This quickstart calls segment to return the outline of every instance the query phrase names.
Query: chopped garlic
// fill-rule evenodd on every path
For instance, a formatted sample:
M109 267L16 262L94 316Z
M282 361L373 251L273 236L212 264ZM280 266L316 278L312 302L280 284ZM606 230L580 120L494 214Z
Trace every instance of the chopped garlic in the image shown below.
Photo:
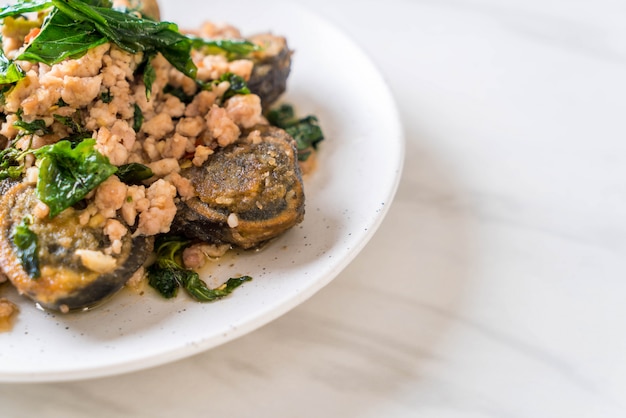
M227 221L227 223L230 228L236 228L239 224L239 219L237 215L238 214L232 213L228 216Z
M98 273L104 274L113 271L116 267L116 259L99 251L88 250L84 249L80 249L75 252L80 258L83 265L89 269Z

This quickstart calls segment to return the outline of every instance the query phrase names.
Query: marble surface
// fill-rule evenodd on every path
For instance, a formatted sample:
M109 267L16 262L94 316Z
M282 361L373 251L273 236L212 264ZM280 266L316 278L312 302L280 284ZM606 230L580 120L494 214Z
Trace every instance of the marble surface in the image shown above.
M626 417L626 193L626 3L612 0L487 0L361 1L297 0L332 21L359 43L378 65L390 85L400 109L407 140L405 168L397 197L380 229L360 255L332 283L301 306L255 332L195 357L143 371L114 377L66 383L0 385L0 417L51 416L76 417L146 416L371 417Z

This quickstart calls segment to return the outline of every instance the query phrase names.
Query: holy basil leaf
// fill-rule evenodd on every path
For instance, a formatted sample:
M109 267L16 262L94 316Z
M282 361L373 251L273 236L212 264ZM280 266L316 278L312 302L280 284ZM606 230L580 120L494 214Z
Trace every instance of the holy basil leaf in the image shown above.
M40 270L38 250L38 237L29 227L32 222L28 217L25 217L20 224L15 227L12 236L13 243L15 244L17 255L21 262L23 268L30 277L35 279L40 277Z
M90 49L107 42L106 38L102 36L90 22L84 21L76 21L67 15L55 9L44 23L39 34L27 47L17 59L37 62L41 62L52 65L62 61L67 58L77 58L83 55Z
M39 10L45 6L56 6L44 23L40 33L19 57L19 59L42 62L51 65L67 58L78 58L92 48L108 41L131 53L143 52L149 58L160 52L172 65L184 74L194 79L198 70L191 57L191 49L203 47L214 52L218 51L230 58L243 57L260 48L256 45L246 40L208 40L195 37L189 37L180 33L177 24L140 18L127 11L112 8L109 1L53 0L49 2L33 2L31 6L14 9L6 9L7 16L28 9ZM147 66L144 75L148 97L153 78L152 69Z
M197 273L182 266L181 255L184 249L191 243L187 240L176 236L160 235L155 244L156 261L147 269L149 284L159 292L164 298L171 298L176 296L179 287L184 288L189 295L194 299L201 302L210 302L225 297L246 281L253 280L248 276L236 278L230 278L227 282L215 289L209 289L204 281L202 281Z
M247 40L225 39L206 39L190 35L187 35L194 49L205 49L206 54L225 54L229 60L247 57L252 53L261 49L259 46Z
M133 128L137 133L140 130L144 120L144 117L140 107L136 104L134 106L133 124Z
M200 302L211 302L227 296L243 283L244 283L253 279L249 276L245 276L234 278L230 278L226 283L215 289L209 289L204 281L202 281L197 273L193 272L192 273L181 277L182 282L181 284L191 297Z
M268 112L267 117L268 121L271 125L283 128L295 122L295 114L293 106L287 104L283 104L276 108L272 109Z
M48 127L46 126L46 122L42 119L36 119L31 122L27 122L22 119L23 112L21 108L16 113L18 120L13 123L13 126L17 128L25 134L35 135L33 134L42 135L51 133L53 131Z
M126 184L132 185L139 184L143 181L148 179L153 176L153 171L148 167L142 164L136 163L131 163L120 166L116 174L120 180Z
M165 298L171 298L176 296L179 287L183 287L188 294L197 301L202 302L212 302L230 295L238 286L253 279L249 276L245 276L234 278L230 278L227 282L215 289L208 288L205 282L201 280L198 274L192 270L181 268L161 268L157 263L150 266L147 271L149 284Z
M324 135L316 117L311 115L303 118L296 118L292 105L284 104L277 108L270 110L267 115L268 122L272 125L283 129L294 138L298 152L298 158L301 162L307 160L313 151L317 149L319 143L324 139Z
M187 104L191 103L194 97L193 95L187 95L182 88L183 87L175 87L170 84L167 84L163 89L163 93L166 94L170 94L176 97L182 102L186 104Z
M81 142L73 149L71 143L65 140L38 149L33 152L40 160L39 176L37 186L37 195L40 200L47 204L50 209L50 219L64 210L80 201L91 191L117 171L117 167L109 163L108 158L99 153L95 148L95 140L90 138Z
M105 38L125 50L132 53L144 52L147 56L159 52L176 68L189 77L195 78L197 68L190 57L191 42L187 37L179 32L176 24L169 22L159 22L147 19L143 19L126 12L105 7L95 7L78 0L52 0L53 4L68 17L77 22L87 22L92 26Z
M145 87L145 92L147 100L149 101L151 97L152 91L152 86L156 78L156 72L151 62L154 57L152 54L145 59L145 62L142 67L143 76L143 80Z
M178 269L164 269L160 267L156 263L147 268L148 281L149 285L159 292L163 297L168 299L176 296L180 285L180 281L176 276L180 274L182 270Z
M53 116L56 121L68 127L71 131L70 135L62 139L69 141L73 147L85 139L91 138L92 134L86 131L71 117L54 114Z
M7 84L11 84L15 83L21 79L24 78L25 74L21 68L13 61L7 58L4 53L0 47L0 85Z
M230 98L235 95L240 94L250 94L251 92L245 80L240 76L229 72L222 75L219 79L214 81L214 83L218 83L226 81L230 83L230 86L221 99L224 101Z
M298 159L301 161L305 161L310 156L312 151L316 149L318 145L324 138L323 133L316 117L314 116L309 116L299 120L298 123L285 128L285 131L295 139L298 152Z
M46 0L35 0L31 1L22 1L15 4L6 6L0 9L0 19L10 16L16 16L31 12L40 11L45 9L51 6L53 2Z
M94 6L106 8L112 8L114 3L110 0L81 0L84 2L92 6Z
M132 53L144 52L151 55L161 52L177 68L189 75L195 75L195 67L189 55L190 42L186 40L187 45L177 45L178 40L187 39L179 33L176 25L165 22L156 22L140 18L122 11L111 9L111 2L85 2L78 0L54 0L49 2L56 7L45 22L39 34L20 56L19 59L45 63L51 65L68 58L78 58L94 47L110 41ZM180 55L187 50L187 58Z
M8 178L17 179L21 176L24 171L24 156L30 151L22 151L12 146L0 151L0 181Z
M34 152L30 149L30 145L26 150L23 150L16 148L16 143L20 138L19 137L11 143L8 147L0 151L0 181L8 178L17 179L21 177L25 169L25 162L24 160L25 156ZM21 118L21 112L17 112L19 120Z
M54 114L53 116L56 121L61 123L67 127L74 132L76 132L82 130L79 126L71 117Z
M154 250L156 257L155 261L147 270L149 284L165 298L170 298L175 297L180 286L181 280L180 276L190 272L182 267L180 259L182 252L185 247L189 245L189 241L181 237L165 235L159 235L156 240Z
M160 235L156 238L155 245L156 263L160 268L164 268L182 269L181 253L190 243L190 241L182 237L174 235Z
M11 90L13 86L9 84L4 84L6 85L0 85L0 105L3 106L6 104L6 94ZM6 113L0 113L0 122L6 122Z
M113 99L113 95L111 94L109 90L108 90L105 92L101 93L100 98L101 101L106 104L111 103Z
M26 122L22 120L19 120L13 123L13 126L17 128L27 134L37 134L37 133L41 134L50 133L50 129L46 127L44 120L40 119L36 119L31 122Z

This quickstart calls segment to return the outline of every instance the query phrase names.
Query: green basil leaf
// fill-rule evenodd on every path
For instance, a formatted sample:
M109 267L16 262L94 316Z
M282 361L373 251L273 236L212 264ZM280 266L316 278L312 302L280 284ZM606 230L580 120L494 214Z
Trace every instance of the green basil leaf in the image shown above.
M2 106L6 105L6 94L11 90L13 86L9 84L4 84L6 85L0 85L0 105ZM6 114L4 113L0 113L0 122L6 122Z
M232 73L225 73L217 80L215 80L215 83L218 83L226 81L230 83L230 88L223 94L222 100L224 101L230 98L235 95L240 94L250 94L251 92L246 82L242 77Z
M246 281L253 280L248 276L236 278L231 278L224 284L215 289L209 289L196 272L183 267L180 260L183 251L191 242L178 236L160 235L157 239L155 245L156 261L147 270L150 285L166 298L170 298L175 296L179 287L183 287L192 298L201 302L211 302L226 296Z
M34 0L32 1L22 1L12 5L5 6L0 9L0 19L11 16L16 16L31 12L40 11L52 6L52 2L47 0Z
M152 56L150 56L146 62L143 71L143 80L145 87L145 91L147 100L149 101L151 97L152 91L152 86L156 78L156 72L154 68L151 63Z
M114 3L110 0L81 0L84 2L92 6L107 8L112 8Z
M117 171L117 167L109 163L108 158L99 153L95 148L96 140L91 138L80 142L74 149L68 140L59 141L56 144L45 146L33 152L40 160L39 174L37 186L37 195L40 200L47 204L50 209L50 219L64 210L80 201L91 191Z
M147 270L149 284L159 292L164 298L171 298L176 296L182 280L180 276L188 273L181 265L180 257L185 247L189 245L189 241L181 237L166 235L158 235L155 242L154 252L156 256L156 260Z
M182 251L190 244L190 241L182 237L174 235L159 235L155 241L154 251L156 255L156 262L160 268L167 268L182 269L181 258Z
M71 117L67 116L63 116L56 114L53 115L53 116L55 120L59 122L67 127L74 132L78 131L82 130L81 129L78 125Z
M204 40L197 38L190 38L180 33L176 24L140 18L126 11L111 8L108 1L53 0L45 4L56 6L44 23L40 33L19 57L19 59L44 62L51 65L67 58L78 58L89 49L109 41L131 53L143 52L147 56L153 56L160 53L176 68L184 74L195 79L197 71L190 54L193 45L200 45L213 50L220 50L232 57L245 56L259 47L248 41L232 40ZM150 88L152 74L148 71L145 75L146 88ZM6 13L15 13L7 9Z
M301 161L305 161L310 155L312 151L317 149L318 145L324 138L323 132L318 124L318 119L314 116L309 116L299 120L297 124L285 128L285 131L295 139L298 152L298 159Z
M55 114L53 116L55 119L57 121L68 127L71 131L70 135L62 139L69 141L72 145L72 147L76 146L80 142L84 140L92 137L91 133L85 131L72 117L68 117Z
M102 36L128 52L134 53L143 52L148 56L159 52L176 68L191 78L195 78L197 69L190 56L191 42L188 38L179 32L176 24L169 22L159 22L147 19L143 19L123 11L102 7L95 7L78 0L52 0L53 4L68 17L77 22L89 22Z
M53 5L55 7L44 23L39 34L18 58L18 59L43 62L50 65L57 63L67 58L78 58L92 48L110 41L126 51L133 53L142 52L149 57L160 53L176 68L184 74L195 79L197 71L190 54L192 48L207 48L210 53L217 52L226 54L229 59L247 56L260 48L253 43L245 40L209 40L196 37L189 37L180 33L176 24L140 18L126 11L111 8L110 2L106 0L83 1L79 0L52 0L48 2L36 1L24 3L19 7L1 9L7 16L20 13L24 11L39 10ZM149 98L155 71L149 64L144 72L144 80Z
M36 279L41 275L40 270L38 250L38 237L34 232L30 230L29 225L33 222L27 217L25 217L20 224L15 227L12 236L13 243L15 244L17 256L20 260L23 268L31 278Z
M126 184L132 185L141 184L141 182L150 178L153 176L153 171L148 167L142 164L136 163L130 163L118 167L116 174L120 180Z
M25 134L35 135L33 134L42 135L48 134L52 132L51 128L47 127L45 121L42 119L36 119L31 122L25 122L22 118L23 111L20 108L16 113L18 120L12 124L17 128Z
M21 67L13 61L6 57L2 49L0 47L0 85L7 84L11 84L15 83L25 77L25 74Z
M134 106L133 127L136 133L140 130L144 120L144 117L140 107L136 104Z
M268 112L266 116L269 123L274 126L283 128L295 122L295 116L293 106L288 104L284 104L276 108L272 109Z
M187 104L191 103L194 97L193 95L187 95L181 87L173 87L172 85L168 84L163 88L163 93L166 94L170 94L176 97L182 102L186 104Z
M270 124L283 129L294 138L298 152L298 159L301 161L308 159L312 152L317 149L319 143L324 139L324 135L316 117L311 115L300 119L296 118L292 105L284 104L277 108L270 110L266 116Z
M22 151L12 146L0 151L0 181L8 178L17 179L21 176L24 171L24 156L31 151Z
M173 269L166 269L160 268L156 263L147 268L148 281L149 285L159 292L163 297L168 299L176 296L180 285L177 276L181 270Z
M181 285L191 297L200 302L211 302L225 297L232 293L238 286L253 279L249 276L244 276L236 278L231 278L223 285L215 289L210 289L207 287L205 282L200 279L198 274L194 272L190 272L190 274L181 276L182 281Z
M51 133L50 129L45 125L45 121L41 119L36 119L31 122L27 122L20 120L16 121L13 125L20 130L28 134L38 134L36 133L42 134Z
M101 93L100 98L101 101L106 104L111 103L113 99L113 95L111 94L109 90L108 90L105 92Z
M248 57L251 53L262 49L258 45L246 40L224 39L206 39L190 35L187 35L191 42L192 48L197 49L203 49L208 54L225 54L229 60L243 58Z
M90 49L107 42L106 38L102 36L90 22L84 21L76 21L69 16L55 9L44 23L39 34L25 50L20 55L17 59L37 62L41 62L51 65L55 64L69 58L78 58L83 55Z

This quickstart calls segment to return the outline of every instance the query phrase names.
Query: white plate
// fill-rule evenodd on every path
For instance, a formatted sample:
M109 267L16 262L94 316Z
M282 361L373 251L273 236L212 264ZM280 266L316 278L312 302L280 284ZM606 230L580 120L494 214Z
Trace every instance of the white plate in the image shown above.
M330 24L308 11L285 4L251 3L244 8L241 1L231 7L219 2L185 1L184 10L171 1L162 2L163 18L190 28L206 19L232 22L247 34L269 29L275 33L286 35L295 52L293 69L285 101L295 104L300 114L317 114L327 137L321 148L318 170L306 181L307 203L305 221L259 253L230 257L207 270L204 277L211 286L234 275L246 274L255 278L235 291L229 298L210 304L194 303L181 294L174 300L162 300L148 287L143 297L124 291L105 305L91 312L65 315L42 312L26 301L20 301L21 312L12 332L0 334L0 382L72 380L110 375L137 370L183 358L226 342L256 329L292 309L331 281L356 256L376 230L392 200L400 177L404 147L402 132L395 106L386 84L366 56L348 39ZM0 293L19 300L6 285Z

